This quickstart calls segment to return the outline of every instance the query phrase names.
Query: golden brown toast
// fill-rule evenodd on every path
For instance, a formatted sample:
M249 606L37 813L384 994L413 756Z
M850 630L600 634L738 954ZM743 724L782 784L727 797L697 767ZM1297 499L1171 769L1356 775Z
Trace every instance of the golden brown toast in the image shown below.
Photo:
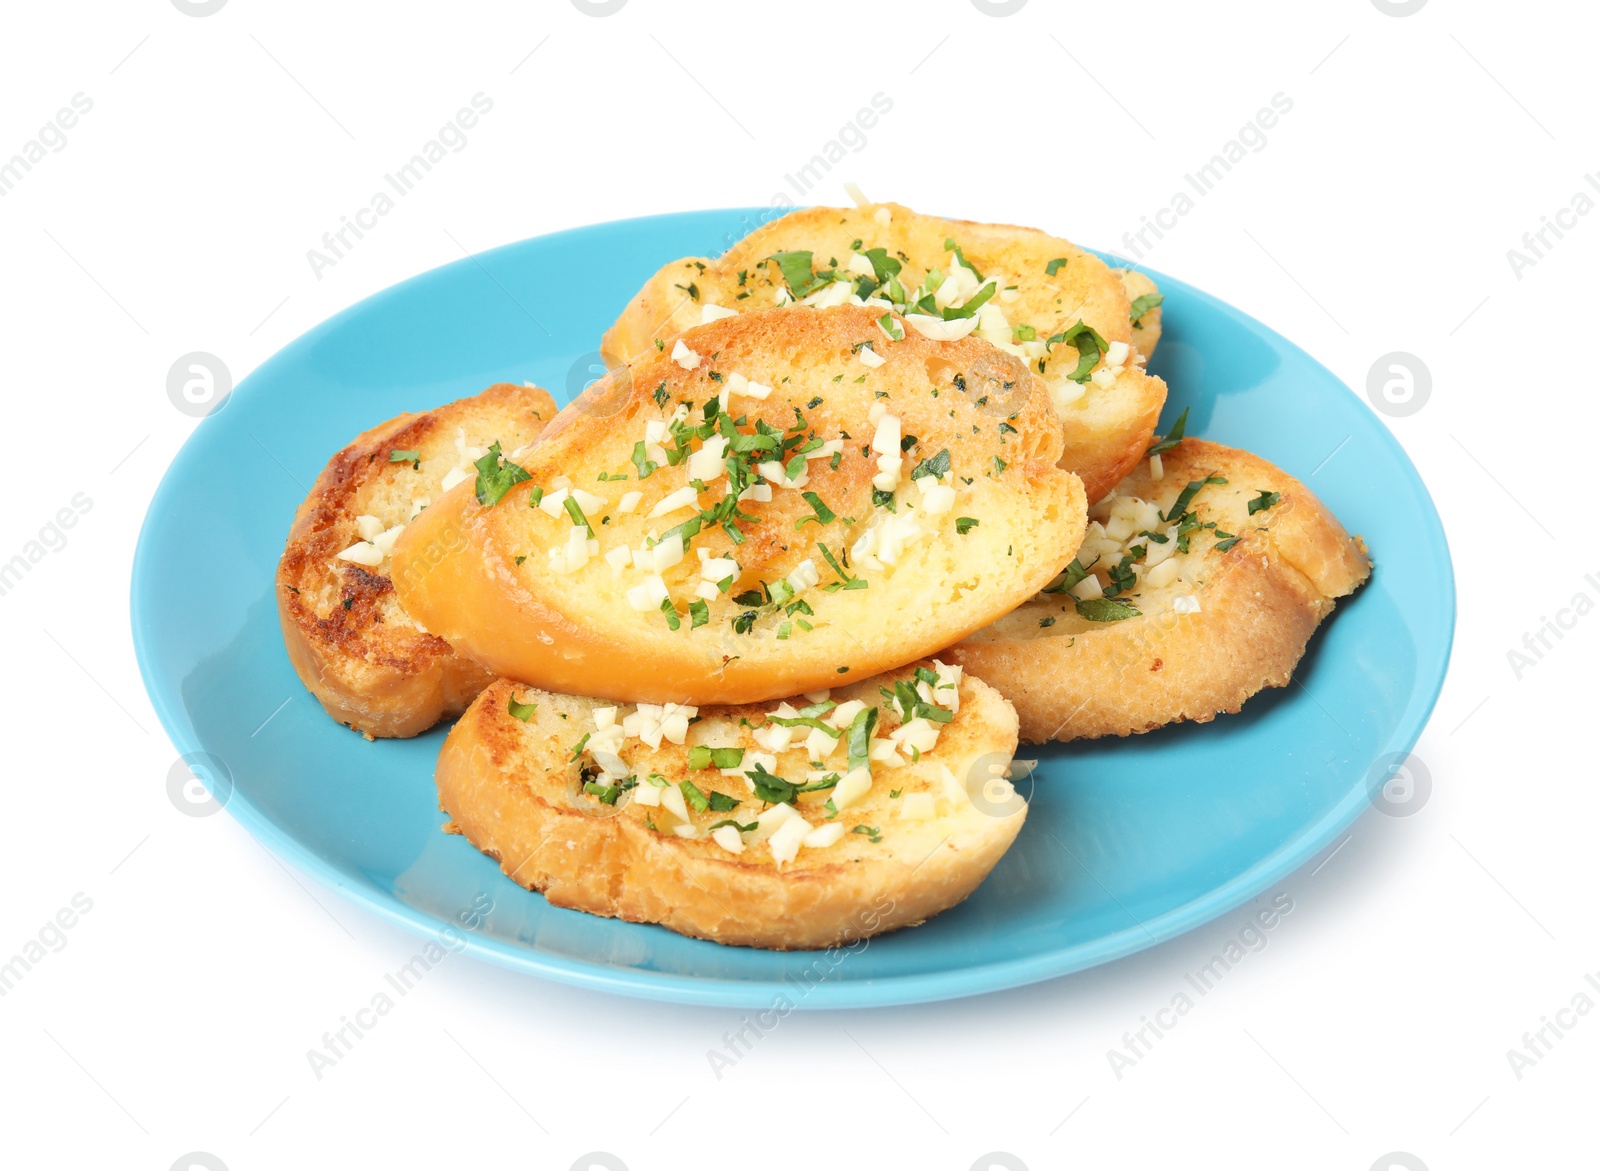
M1203 440L1186 439L1159 457L1160 475L1147 463L1124 480L1115 494L1095 507L1082 550L1048 591L946 652L970 670L990 680L1016 704L1024 741L1068 740L1139 733L1179 720L1209 721L1220 713L1232 713L1262 688L1285 686L1317 625L1370 576L1367 552L1301 482L1258 456Z
M794 301L819 307L847 303L908 307L930 296L936 310L977 296L991 278L995 286L964 327L1024 361L1043 378L1062 423L1065 441L1062 466L1082 477L1090 501L1104 495L1135 465L1149 443L1167 392L1163 382L1146 374L1142 365L1160 335L1160 309L1147 310L1135 330L1131 320L1131 297L1156 293L1154 283L1144 274L1115 272L1093 255L1035 229L924 216L894 203L861 207L801 209L760 227L718 259L688 258L670 262L649 280L606 334L601 349L611 364L621 364L705 321Z
M483 692L447 737L435 772L441 803L454 831L497 860L508 877L564 908L666 926L678 932L727 944L783 949L822 948L921 922L967 898L1010 846L1026 817L1026 805L1004 778L1017 742L1015 714L996 691L957 670L926 663L791 703L677 710L621 707L498 681Z
M407 527L394 548L394 581L405 611L491 671L547 690L634 702L743 703L790 696L879 674L945 646L1014 608L1047 583L1081 540L1086 506L1080 481L1057 466L1062 437L1043 387L1020 361L977 339L932 341L879 310L844 306L821 311L791 308L734 316L695 328L603 378L563 411L535 445L508 461L503 494L488 506L464 483Z
M365 432L331 459L298 511L278 568L276 585L285 646L297 674L335 719L372 738L415 736L443 718L459 714L492 677L411 620L398 605L389 576L389 551L398 531L456 481L477 475L473 465L493 442L516 447L530 441L557 413L552 397L542 389L501 383L482 393L421 414L403 414Z

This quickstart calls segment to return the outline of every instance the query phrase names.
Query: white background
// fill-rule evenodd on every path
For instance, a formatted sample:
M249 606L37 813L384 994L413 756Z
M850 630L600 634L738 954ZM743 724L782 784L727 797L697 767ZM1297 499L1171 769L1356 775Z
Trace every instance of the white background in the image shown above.
M9 500L0 517L0 561L15 553L78 491L94 502L69 539L1 600L12 834L0 857L0 960L21 948L79 891L94 907L0 1003L0 1165L165 1168L195 1150L232 1169L462 1165L559 1168L598 1148L637 1170L714 1165L908 1167L965 1171L986 1151L1010 1152L1016 1167L1370 1168L1385 1152L1408 1152L1429 1169L1569 1165L1594 1108L1600 1013L1585 1018L1519 1079L1505 1056L1600 972L1594 893L1594 618L1585 618L1519 680L1506 653L1579 592L1600 599L1592 462L1596 381L1585 360L1600 216L1589 216L1518 279L1505 253L1579 191L1596 155L1592 17L1583 6L1434 3L1398 18L1363 0L1328 3L1030 4L1000 19L967 2L632 3L599 19L567 2L455 4L234 0L202 19L160 0L8 6L0 24L0 160L81 92L94 108L0 203ZM1246 911L1102 970L996 996L893 1011L793 1015L718 1081L705 1058L739 1013L662 1007L539 983L462 957L447 962L320 1082L304 1056L414 951L414 939L284 868L227 817L181 817L163 785L174 756L140 687L126 619L129 562L147 500L195 422L168 403L164 377L180 353L213 351L240 377L311 325L373 291L471 251L582 223L682 209L763 203L878 90L895 106L833 176L931 212L1040 225L1089 246L1113 247L1279 91L1294 110L1147 258L1293 337L1359 391L1378 355L1408 350L1433 372L1425 409L1389 423L1433 490L1453 547L1461 608L1452 673L1417 753L1433 774L1432 799L1412 818L1366 815L1333 854L1286 883L1295 911L1147 1057L1118 1079L1105 1056L1244 923ZM476 91L495 101L467 144L320 280L304 255Z

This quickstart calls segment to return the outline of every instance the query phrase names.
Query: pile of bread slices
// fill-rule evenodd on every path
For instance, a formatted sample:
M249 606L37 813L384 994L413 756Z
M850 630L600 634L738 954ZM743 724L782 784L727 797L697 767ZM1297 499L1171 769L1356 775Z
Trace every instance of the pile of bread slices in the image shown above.
M1176 720L1205 721L1288 679L1316 625L1369 575L1367 552L1299 481L1254 455L1181 434L1154 435L1167 387L1144 368L1161 335L1161 296L1153 284L1038 230L933 218L888 204L798 211L763 226L719 257L671 261L629 303L602 343L611 371L559 412L545 390L501 383L474 397L379 424L334 456L296 517L278 573L278 599L289 659L332 717L369 737L409 737L457 715L435 770L446 826L498 861L507 875L558 905L648 923L723 943L780 948L824 947L922 921L970 895L1016 838L1027 809L1007 778L1018 743L1139 733Z

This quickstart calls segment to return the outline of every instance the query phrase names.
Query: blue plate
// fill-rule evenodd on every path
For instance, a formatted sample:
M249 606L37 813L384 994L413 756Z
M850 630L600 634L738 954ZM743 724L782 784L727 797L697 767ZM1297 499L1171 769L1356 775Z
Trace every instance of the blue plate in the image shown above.
M426 936L452 927L470 953L549 979L661 1000L765 1008L780 994L803 1007L879 1006L963 996L1059 976L1137 951L1209 921L1278 882L1330 843L1366 806L1373 762L1413 746L1443 684L1454 620L1454 590L1445 538L1429 495L1405 455L1367 405L1302 350L1251 318L1176 280L1152 273L1165 293L1164 338L1152 367L1171 383L1167 419L1190 407L1189 432L1257 452L1307 481L1348 527L1367 538L1378 565L1372 581L1317 635L1292 687L1253 698L1240 715L1122 740L1042 749L1029 820L1014 848L969 902L921 927L878 939L852 953L777 953L725 947L558 908L514 886L462 838L443 835L431 776L443 729L411 741L369 742L332 722L296 679L282 648L273 593L273 572L295 509L326 460L360 431L403 410L424 410L502 380L533 380L566 399L595 375L597 339L644 280L669 258L717 254L760 219L758 209L698 212L610 223L528 240L434 270L363 301L299 338L251 374L190 436L158 489L143 527L133 570L132 625L142 675L161 721L182 754L205 753L196 771L237 819L278 854L367 907Z

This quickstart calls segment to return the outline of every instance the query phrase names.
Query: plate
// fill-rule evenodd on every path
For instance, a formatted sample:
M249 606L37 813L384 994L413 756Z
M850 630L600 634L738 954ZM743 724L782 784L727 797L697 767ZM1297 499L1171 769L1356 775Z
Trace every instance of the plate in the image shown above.
M971 899L925 925L836 952L780 953L731 948L558 908L515 886L462 838L444 835L431 777L444 729L410 741L369 742L332 722L295 677L281 644L272 579L294 511L327 459L359 432L403 410L424 410L503 380L533 380L566 401L599 373L598 338L645 279L672 257L717 254L761 220L761 209L729 209L626 220L531 239L438 268L362 301L294 341L251 374L196 427L157 489L142 530L132 572L132 628L142 676L165 730L218 802L279 856L384 917L473 954L542 978L660 1000L751 1008L883 1006L970 995L1056 977L1138 951L1211 920L1277 883L1324 848L1366 807L1374 763L1411 748L1430 714L1447 667L1455 597L1445 538L1429 495L1406 456L1367 404L1299 348L1246 315L1179 281L1152 272L1165 294L1164 336L1151 367L1171 384L1166 421L1190 407L1189 432L1257 452L1303 479L1375 553L1375 576L1316 636L1292 686L1253 698L1239 715L1122 740L1038 749L1029 820L1015 846Z

